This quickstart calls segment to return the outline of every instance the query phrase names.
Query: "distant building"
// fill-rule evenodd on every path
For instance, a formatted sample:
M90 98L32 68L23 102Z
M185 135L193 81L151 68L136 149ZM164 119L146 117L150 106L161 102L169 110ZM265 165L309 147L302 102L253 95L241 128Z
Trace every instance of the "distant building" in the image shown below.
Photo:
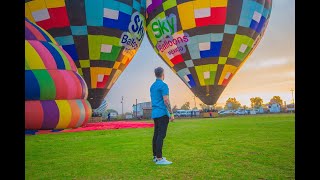
M125 119L133 119L133 115L131 114L126 114L125 117Z
M274 103L270 105L269 104L269 109L270 113L279 113L281 111L281 107L278 103Z
M254 108L255 113L259 113L257 114L261 113L260 114L265 112L265 108L262 106L258 108Z
M141 102L143 103L138 103L136 106L135 103L132 107L133 112L133 116L136 117L136 115L139 119L140 117L142 118L147 118L147 119L151 118L152 105L151 102Z
M116 112L110 112L110 118L112 119L116 119L118 117L118 113ZM106 119L108 118L108 112L104 112L102 116L105 120Z

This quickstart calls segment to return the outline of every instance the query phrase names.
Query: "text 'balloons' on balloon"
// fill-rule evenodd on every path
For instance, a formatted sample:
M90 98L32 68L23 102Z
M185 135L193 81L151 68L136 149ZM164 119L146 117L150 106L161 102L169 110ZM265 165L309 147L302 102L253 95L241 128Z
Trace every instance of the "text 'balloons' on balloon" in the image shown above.
M77 69L72 59L68 53L61 48L50 34L35 24L26 19L25 22L25 102L25 129L31 130L46 129L58 129L73 128L81 126L85 124L91 116L92 112L91 106L86 99L88 95L88 88L83 78L77 73Z
M271 10L272 0L187 0L183 1L177 0L170 0L166 1L158 0L147 0L146 10L147 32L149 40L158 54L165 62L180 78L202 102L208 105L214 105L227 85L250 55L258 44L267 26Z
M140 46L144 36L146 27L145 16L145 10L146 0L127 0L129 1L117 0L59 0L55 1L49 0L34 0L25 2L25 16L49 32L62 47L71 56L75 63L80 74L84 77L89 89L88 99L91 105L94 109L98 108L108 92L121 74L130 62Z

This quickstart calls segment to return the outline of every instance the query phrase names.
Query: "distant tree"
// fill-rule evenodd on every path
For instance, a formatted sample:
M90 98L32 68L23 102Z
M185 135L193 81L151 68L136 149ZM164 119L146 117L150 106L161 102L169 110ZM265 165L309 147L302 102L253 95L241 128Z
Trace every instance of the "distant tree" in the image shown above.
M240 102L235 99L237 98L230 98L226 101L225 108L226 109L230 109L234 110L239 108L240 106L241 108L241 103Z
M250 98L251 103L251 107L254 108L260 108L261 107L263 103L263 99L259 97L252 97L254 98Z
M243 109L245 109L245 110L249 108L245 105L243 105Z
M181 107L181 109L186 110L190 110L190 102L188 102L184 103Z
M110 113L114 112L118 114L118 112L116 110L112 109L108 109L107 108L106 113Z
M269 104L278 103L282 108L283 104L283 101L280 96L273 96L273 98L271 98Z
M174 105L174 107L172 109L173 112L176 112L178 110L177 105Z
M198 110L198 108L196 107L194 107L193 110Z
M132 112L125 112L125 115L132 115Z

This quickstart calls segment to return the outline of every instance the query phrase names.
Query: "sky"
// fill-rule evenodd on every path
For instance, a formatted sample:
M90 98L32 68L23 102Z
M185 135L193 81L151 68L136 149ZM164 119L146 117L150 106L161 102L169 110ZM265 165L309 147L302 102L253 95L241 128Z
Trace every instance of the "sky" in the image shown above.
M230 97L234 97L243 105L250 106L250 98L258 96L262 98L265 103L269 102L272 97L276 95L281 97L288 104L292 102L292 93L289 89L295 89L295 0L273 0L273 5L269 23L263 38L260 43L251 56L233 78L219 98L216 106L224 106L226 101ZM154 51L147 37L144 37L142 44L135 56L113 86L106 97L109 109L115 109L120 113L122 112L121 97L123 96L124 100L123 107L123 112L132 112L132 106L138 99L138 103L150 101L149 89L151 85L155 80L153 69L160 66L164 68L165 72L165 81L168 85L170 90L170 99L172 106L177 105L178 108L188 100L193 108L196 105L199 109L200 100L196 98L194 102L194 95L182 81L164 62Z

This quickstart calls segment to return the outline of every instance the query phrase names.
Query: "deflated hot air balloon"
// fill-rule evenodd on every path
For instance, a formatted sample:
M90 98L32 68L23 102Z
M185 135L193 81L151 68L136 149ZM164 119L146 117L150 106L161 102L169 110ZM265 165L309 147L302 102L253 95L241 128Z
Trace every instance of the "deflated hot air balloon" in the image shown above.
M25 2L25 16L33 22L49 32L62 47L66 51L69 53L78 68L79 73L83 76L88 86L89 92L88 99L93 109L97 109L108 92L117 79L132 59L141 44L145 31L145 0L53 0L34 0Z
M159 55L184 82L199 99L204 103L208 105L215 104L222 92L235 74L250 55L259 42L266 28L270 16L272 0L171 0L163 1L161 0L147 0L147 16L147 31L148 37L155 50Z
M83 78L77 73L77 69L71 57L59 46L52 36L38 26L25 19L25 24L25 106L25 129L29 130L50 129L58 129L73 128L81 126L85 124L91 116L92 111L89 103L86 99L88 94L87 86Z

